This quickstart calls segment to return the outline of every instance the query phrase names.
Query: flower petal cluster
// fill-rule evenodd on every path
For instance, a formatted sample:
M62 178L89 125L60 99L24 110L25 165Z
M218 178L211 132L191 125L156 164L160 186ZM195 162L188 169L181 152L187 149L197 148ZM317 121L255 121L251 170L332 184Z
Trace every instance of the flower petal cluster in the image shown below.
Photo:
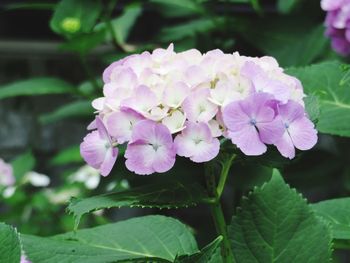
M15 178L13 174L13 169L11 165L7 163L2 159L0 157L0 186L8 187L14 185L15 183Z
M326 35L331 38L331 43L334 50L340 54L345 56L350 54L350 0L321 0L321 6L324 11L327 11L327 14L325 22L326 28Z
M284 157L291 158L295 157L295 149L306 150L312 148L317 143L317 132L305 112L303 100L304 95L302 86L299 80L286 74L273 57L257 58L242 56L237 53L226 54L219 50L213 50L203 54L194 49L176 53L172 44L166 49L157 49L152 52L132 55L111 64L103 73L104 82L103 97L95 99L92 104L98 116L88 128L94 130L87 135L81 145L81 153L87 163L105 176L111 171L118 154L117 145L126 144L126 166L130 171L143 175L166 172L173 167L177 155L198 163L210 161L218 155L220 148L220 138L227 138L246 155L260 155L267 151L267 145L274 145Z

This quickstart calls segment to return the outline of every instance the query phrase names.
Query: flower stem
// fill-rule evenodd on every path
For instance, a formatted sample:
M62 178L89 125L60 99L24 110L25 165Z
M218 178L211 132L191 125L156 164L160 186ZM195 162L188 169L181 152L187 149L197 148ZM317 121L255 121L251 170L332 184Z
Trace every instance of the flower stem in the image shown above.
M225 159L225 160L222 164L222 168L218 185L216 187L216 182L214 172L211 166L208 166L206 172L206 181L208 193L210 197L215 201L209 203L211 209L211 213L213 218L217 233L223 236L223 239L221 247L221 252L222 258L224 263L234 263L235 261L232 250L229 238L228 237L227 227L224 216L222 208L220 201L221 196L223 192L227 178L229 170L234 159L237 155L231 155L230 157Z

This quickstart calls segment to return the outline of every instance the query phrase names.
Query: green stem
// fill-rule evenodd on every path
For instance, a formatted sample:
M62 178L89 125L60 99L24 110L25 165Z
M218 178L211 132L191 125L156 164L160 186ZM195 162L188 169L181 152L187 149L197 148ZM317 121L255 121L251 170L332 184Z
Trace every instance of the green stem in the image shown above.
M217 233L223 237L221 248L221 252L222 258L224 263L234 263L235 261L232 250L229 238L228 237L227 227L222 208L220 201L221 196L226 182L228 173L232 163L236 155L232 155L223 162L219 182L217 186L213 169L209 169L213 167L208 167L206 175L206 179L207 189L212 202L207 202L210 206L212 215L216 229Z
M226 159L222 165L222 169L219 181L217 188L217 195L219 199L220 199L224 189L229 171L232 163L235 158L236 158L236 154L232 154L229 158Z

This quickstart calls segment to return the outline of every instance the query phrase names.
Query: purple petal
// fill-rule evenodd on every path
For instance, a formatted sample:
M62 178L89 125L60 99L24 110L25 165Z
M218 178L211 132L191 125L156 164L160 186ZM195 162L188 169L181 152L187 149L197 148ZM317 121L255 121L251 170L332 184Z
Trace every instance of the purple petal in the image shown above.
M101 165L105 158L106 150L106 141L102 139L101 138L98 131L92 131L91 133L87 134L80 146L80 151L81 155L85 161L85 162L96 169L99 169Z
M276 142L275 141L275 146L276 146L278 150L282 155L283 156L287 158L292 159L295 157L295 148L293 143L287 131L285 131L282 137Z
M222 114L222 117L224 124L229 130L234 131L238 131L242 129L248 125L250 121L250 117L244 112L243 111L239 102L233 102L224 107Z
M272 144L279 140L285 132L285 128L281 118L278 115L273 121L267 122L257 123L257 128L258 128L261 141L267 144Z
M249 156L255 156L260 155L266 152L267 148L266 146L260 139L258 132L255 127L251 125L247 125L245 128L239 131L228 131L228 136L237 147L240 148L243 153Z
M308 150L312 148L317 142L318 138L317 135L317 131L314 127L314 125L310 120L305 117L303 117L291 123L288 129L291 138L296 148L302 150Z
M109 148L105 154L105 157L99 169L102 176L107 176L111 171L116 161L118 154L118 149L116 148Z
M290 101L286 104L280 105L278 106L278 110L279 114L284 122L289 123L290 123L297 119L301 118L305 115L305 111L302 105L294 101Z

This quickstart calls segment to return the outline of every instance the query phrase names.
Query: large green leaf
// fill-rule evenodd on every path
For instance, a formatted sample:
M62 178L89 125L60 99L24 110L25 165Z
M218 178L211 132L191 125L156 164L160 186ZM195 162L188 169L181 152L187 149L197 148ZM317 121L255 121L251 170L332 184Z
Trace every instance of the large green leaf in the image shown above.
M17 232L14 228L10 226L3 223L0 223L0 262L13 263L17 263L20 261L21 253L21 247Z
M220 245L222 241L222 236L220 236L206 246L199 252L192 255L187 255L181 256L175 260L175 263L211 263L209 262L216 263L221 262L221 258L216 254L216 250L220 250Z
M318 117L317 128L320 132L336 135L345 136L350 136L350 80L348 77L350 71L343 68L339 62L324 62L305 67L288 69L287 73L297 77L302 83L307 94L312 94L317 96L320 107L320 112Z
M188 227L176 220L172 218L161 216L145 216L124 221L69 233L48 238L37 237L26 235L22 235L24 250L29 259L34 262L51 263L99 263L129 261L138 259L151 258L157 258L173 262L177 256L198 253L196 242Z
M338 199L328 200L313 204L312 205L313 209L315 210L316 214L320 216L332 225L332 235L334 239L343 239L350 240L350 198L340 198Z
M36 161L31 151L28 151L16 157L11 163L11 166L12 164L14 174L17 180L20 180L25 174L26 173L30 171L35 167Z
M229 227L229 235L232 242L233 253L238 263L276 262L280 263L285 262L308 262L310 263L329 262L331 255L331 236L329 227L315 215L313 210L306 202L299 193L289 187L283 180L280 174L275 170L271 180L260 187L255 189L248 197L242 200L241 208L237 209L237 214L232 218L232 223Z
M178 181L170 181L166 183L159 183L140 187L129 190L104 194L84 199L72 199L67 209L69 212L73 213L76 218L76 227L80 220L81 216L87 213L102 209L116 207L146 207L169 208L175 208L192 206L199 203L207 198L205 191L199 184L195 183L183 184Z
M61 0L55 8L55 11L52 18L50 22L51 29L55 32L59 34L67 35L68 36L80 33L86 33L90 32L93 27L96 23L102 10L102 4L100 0Z
M19 96L24 96L41 95L52 94L73 93L75 92L72 85L60 79L54 78L45 77L41 78L35 78L26 80L18 81L8 84L0 86L0 99Z
M300 17L281 17L283 18L263 19L235 20L232 22L237 24L236 30L241 33L242 37L250 43L268 55L275 57L282 66L302 66L307 65L313 62L322 55L327 46L328 41L324 36L324 25L311 23L309 21L300 19Z
M69 103L62 106L55 110L55 111L41 115L39 119L42 124L47 124L56 122L60 120L68 118L91 117L93 114L93 109L90 101L76 101Z

